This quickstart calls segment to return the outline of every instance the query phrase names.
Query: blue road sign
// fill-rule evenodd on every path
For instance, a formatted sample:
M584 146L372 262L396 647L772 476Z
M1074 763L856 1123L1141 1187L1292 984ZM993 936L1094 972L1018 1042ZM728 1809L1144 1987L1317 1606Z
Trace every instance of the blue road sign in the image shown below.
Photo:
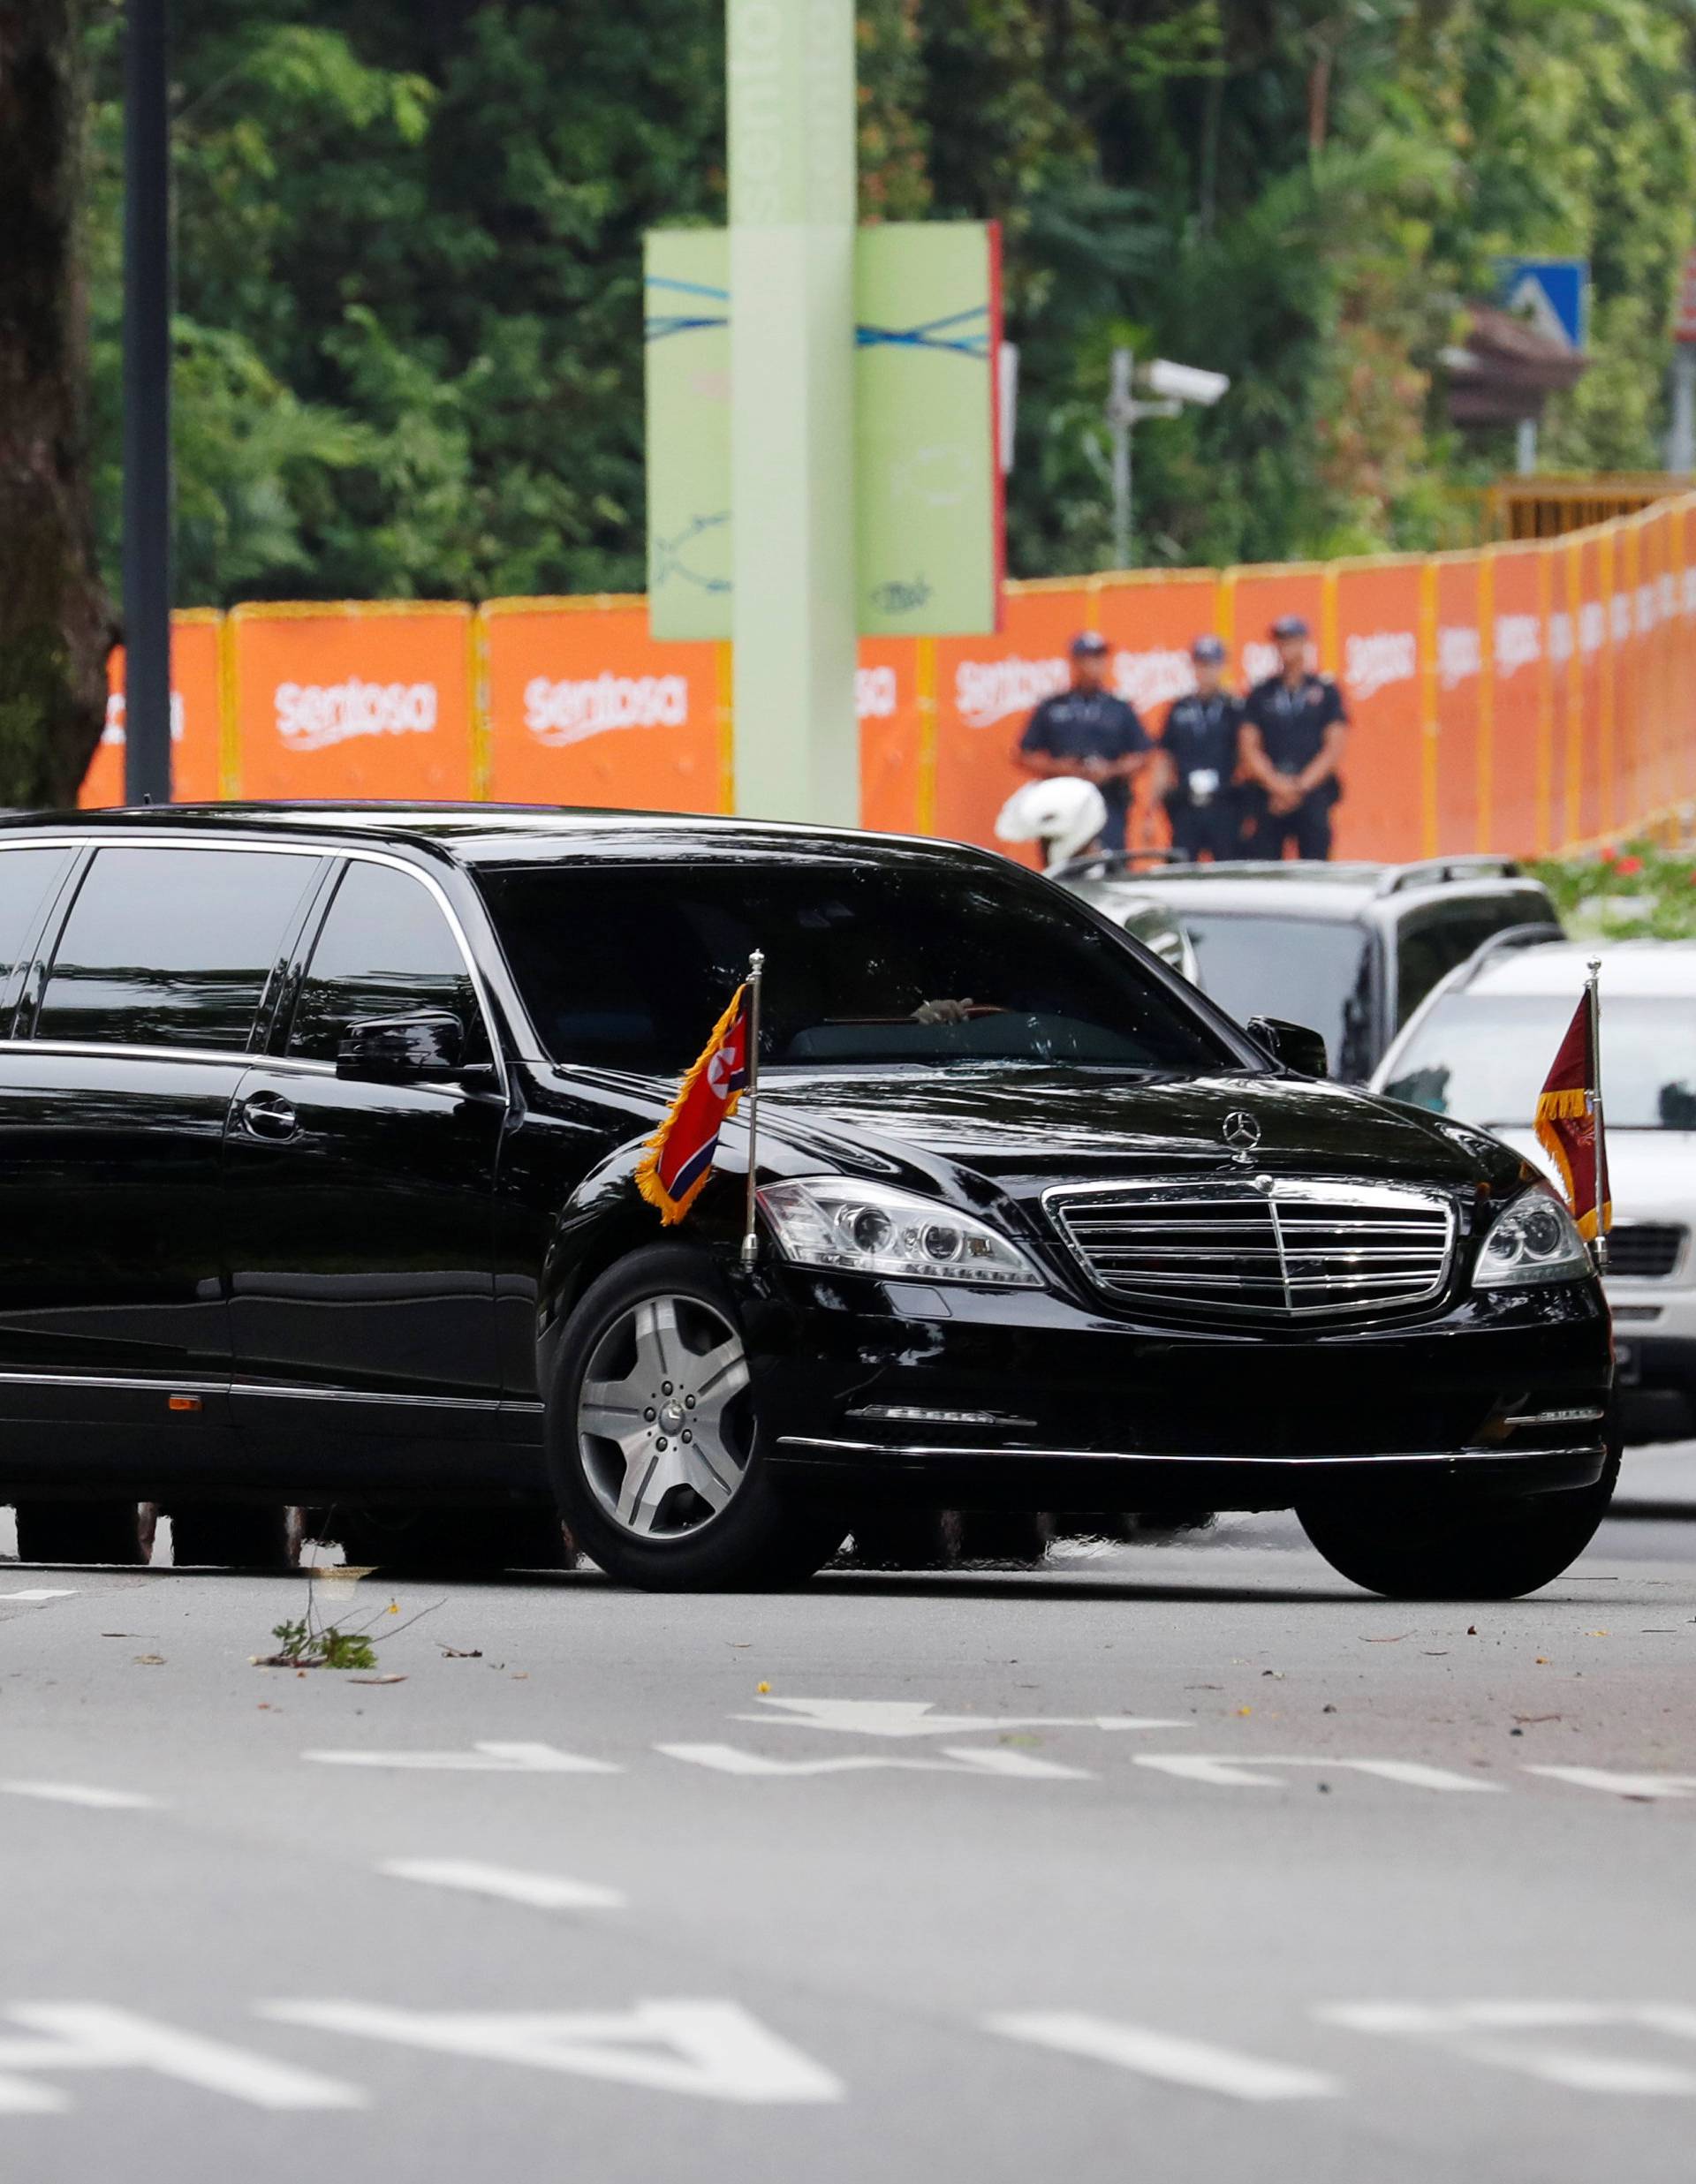
M1512 257L1497 261L1498 299L1503 307L1530 319L1538 329L1576 351L1583 351L1587 335L1589 261L1580 258Z

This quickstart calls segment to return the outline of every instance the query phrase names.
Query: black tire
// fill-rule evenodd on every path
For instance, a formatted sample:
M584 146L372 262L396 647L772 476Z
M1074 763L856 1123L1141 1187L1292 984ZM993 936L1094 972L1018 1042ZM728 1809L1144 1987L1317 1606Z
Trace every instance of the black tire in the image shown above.
M173 1564L178 1567L210 1566L261 1573L285 1573L299 1568L303 1540L304 1511L292 1506L186 1501L170 1505Z
M133 1566L146 1565L151 1557L155 1526L154 1505L117 1500L19 1502L14 1509L20 1561L54 1564L92 1562Z
M317 1513L323 1538L340 1543L348 1565L379 1567L392 1573L422 1576L468 1577L511 1568L562 1569L576 1566L577 1547L555 1512L546 1508L352 1507Z
M842 1513L781 1493L764 1461L753 1399L740 1357L740 1321L734 1298L710 1258L685 1247L662 1243L636 1252L602 1276L583 1296L564 1333L549 1394L548 1441L550 1470L566 1522L583 1551L613 1579L653 1591L708 1591L802 1583L832 1557L849 1528ZM714 1500L696 1491L685 1472L705 1478ZM586 1385L619 1397L599 1403L585 1394ZM636 1499L627 1519L618 1513L634 1482Z
M1535 1591L1557 1579L1586 1549L1608 1511L1618 1475L1619 1456L1615 1453L1602 1478L1591 1487L1501 1501L1394 1512L1373 1520L1316 1508L1297 1511L1310 1542L1339 1574L1368 1591L1397 1599L1509 1599Z
M1011 1510L978 1510L961 1513L961 1560L967 1563L1008 1563L1034 1568L1042 1563L1054 1534L1053 1519L1048 1513Z
M959 1511L887 1508L853 1514L851 1518L852 1559L859 1565L867 1568L924 1571L947 1568L958 1563L961 1554L962 1519Z

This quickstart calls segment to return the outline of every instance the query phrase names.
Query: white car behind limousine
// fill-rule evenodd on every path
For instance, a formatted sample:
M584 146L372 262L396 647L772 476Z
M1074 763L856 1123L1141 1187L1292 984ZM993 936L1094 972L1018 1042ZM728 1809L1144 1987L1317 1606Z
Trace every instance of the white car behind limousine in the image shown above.
M1624 1427L1632 1439L1683 1438L1696 1432L1696 941L1639 941L1591 944L1552 941L1487 946L1435 989L1394 1042L1373 1077L1371 1088L1390 1098L1488 1129L1553 1173L1532 1127L1536 1101L1594 958L1601 959L1602 1084L1614 1212L1607 1286L1615 1317Z

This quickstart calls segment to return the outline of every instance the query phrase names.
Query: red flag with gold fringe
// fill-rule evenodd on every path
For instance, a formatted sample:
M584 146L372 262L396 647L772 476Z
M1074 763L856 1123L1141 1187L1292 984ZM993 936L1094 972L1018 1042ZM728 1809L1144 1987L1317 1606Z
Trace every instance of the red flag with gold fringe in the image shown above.
M663 1122L650 1139L634 1177L641 1196L660 1211L664 1227L680 1223L710 1177L723 1126L734 1114L749 1080L752 1013L748 984L739 986L713 1032L705 1050L686 1074Z
M1595 989L1593 982L1581 1000L1564 1039L1536 1106L1535 1133L1556 1165L1569 1205L1586 1239L1593 1243L1608 1233L1612 1212L1608 1179L1604 1130L1601 1107Z

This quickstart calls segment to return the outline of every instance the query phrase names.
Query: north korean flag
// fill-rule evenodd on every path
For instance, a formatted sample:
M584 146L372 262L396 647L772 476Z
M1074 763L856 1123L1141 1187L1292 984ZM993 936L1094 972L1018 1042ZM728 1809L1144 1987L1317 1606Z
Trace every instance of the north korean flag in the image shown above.
M737 992L714 1031L704 1051L686 1074L664 1121L652 1137L636 1172L637 1187L643 1197L660 1210L665 1227L680 1222L711 1175L723 1125L733 1115L749 1080L751 1024L750 987L746 982Z

